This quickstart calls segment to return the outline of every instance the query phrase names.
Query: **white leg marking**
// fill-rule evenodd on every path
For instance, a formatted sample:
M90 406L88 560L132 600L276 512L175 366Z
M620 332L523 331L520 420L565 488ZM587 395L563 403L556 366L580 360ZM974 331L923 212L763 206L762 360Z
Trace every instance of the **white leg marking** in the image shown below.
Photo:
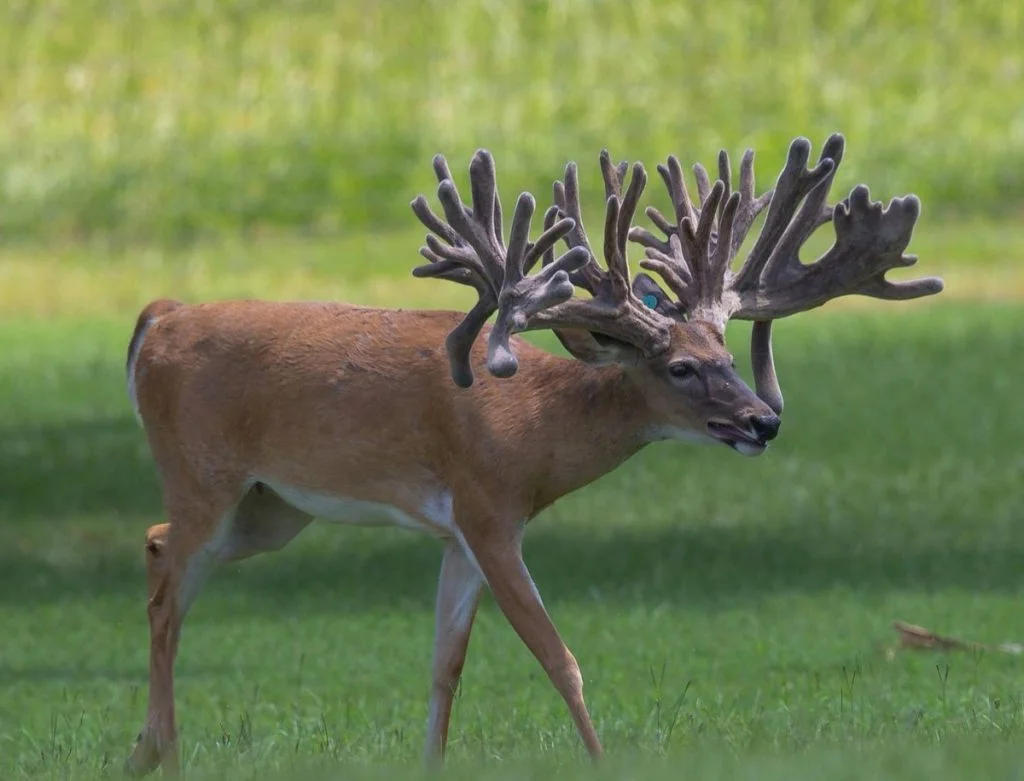
M429 497L423 504L420 511L430 522L449 532L457 532L454 521L453 498L450 492L441 490Z
M236 511L234 507L230 512L226 513L218 523L215 533L204 545L194 552L187 562L177 596L178 621L183 620L196 596L229 545Z
M462 543L449 545L445 552L439 579L435 620L435 636L433 668L433 682L427 727L428 753L439 738L440 720L444 714L450 714L450 706L453 695L451 691L439 690L437 684L445 684L457 657L463 657L479 596L484 580L472 555Z
M474 603L483 585L483 578L475 561L460 547L446 554L439 584L439 591L444 593L443 605L439 602L439 611L437 617L440 621L440 626L446 631L462 631L470 624L473 611Z

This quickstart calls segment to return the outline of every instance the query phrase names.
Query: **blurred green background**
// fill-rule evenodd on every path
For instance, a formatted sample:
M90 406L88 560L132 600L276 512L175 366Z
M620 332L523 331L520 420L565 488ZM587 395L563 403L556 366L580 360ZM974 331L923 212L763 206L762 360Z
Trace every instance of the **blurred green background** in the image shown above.
M588 226L600 225L599 150L645 163L653 176L644 202L666 205L654 167L670 153L711 165L718 150L757 149L759 191L773 183L792 137L844 133L849 144L832 199L865 181L876 199L917 192L925 207L910 250L921 256L920 273L945 276L947 291L923 302L890 304L848 299L778 325L775 350L788 404L782 438L753 462L721 449L659 445L548 511L527 537L527 557L551 612L584 669L593 716L612 756L652 763L645 777L675 778L680 761L705 778L919 778L1008 773L1024 730L1024 679L1018 658L990 654L884 656L894 617L987 643L1024 639L1020 561L1024 559L1024 417L1017 413L1024 374L1024 5L1006 2L580 2L234 0L6 0L0 18L0 778L113 777L143 719L148 648L142 546L145 527L160 520L160 485L124 392L123 356L138 309L154 297L333 298L388 306L466 307L469 291L411 277L423 231L407 206L417 193L433 194L432 154L444 152L460 180L477 146L495 153L504 202L529 188L543 205L568 159L580 163ZM379 768L384 777L414 773L426 718L437 545L405 534L313 527L284 552L227 568L197 602L187 623L177 681L185 765L202 778L244 778ZM589 776L563 705L491 603L484 601L452 727L452 762L468 777ZM744 325L730 328L730 343L745 368Z
M790 138L801 133L819 143L834 129L846 133L856 162L838 176L838 190L864 180L886 195L917 191L931 212L959 218L1019 215L1024 192L1024 120L1021 6L1005 2L774 2L537 2L506 3L469 0L328 3L321 0L157 0L131 4L102 0L9 0L1 12L0 163L4 172L0 229L5 237L81 238L102 235L152 242L261 229L326 232L405 227L410 221L405 202L423 187L432 154L441 151L460 163L479 145L493 150L509 187L545 192L567 158L589 162L604 145L616 155L653 163L673 151L687 159L712 161L718 148L758 148L763 172L777 171Z

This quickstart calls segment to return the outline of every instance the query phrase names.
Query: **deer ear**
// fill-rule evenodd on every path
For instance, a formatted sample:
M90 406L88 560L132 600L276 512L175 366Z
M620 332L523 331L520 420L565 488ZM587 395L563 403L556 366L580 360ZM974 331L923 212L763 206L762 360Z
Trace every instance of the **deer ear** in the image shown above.
M620 364L636 364L641 356L640 351L632 345L606 336L581 329L558 329L553 331L567 351L577 359L585 363L596 366Z
M632 288L633 294L643 302L647 307L656 311L666 317L678 320L686 320L686 313L682 308L671 300L653 278L643 272L634 277Z

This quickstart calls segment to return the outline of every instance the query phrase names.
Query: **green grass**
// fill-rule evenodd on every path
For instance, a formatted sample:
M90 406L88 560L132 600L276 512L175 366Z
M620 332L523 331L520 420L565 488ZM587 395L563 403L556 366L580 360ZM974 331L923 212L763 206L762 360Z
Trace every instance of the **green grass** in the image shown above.
M600 774L588 769L562 703L488 598L477 625L451 735L454 777L637 777L676 777L681 765L706 778L927 778L1010 774L1024 729L1024 659L988 654L884 656L897 617L983 643L1024 639L1020 579L1024 419L1015 412L1024 375L1019 304L992 301L983 308L955 299L863 309L834 308L779 324L776 354L788 401L783 436L766 457L750 461L725 450L668 444L652 447L618 471L551 508L527 535L526 554L550 610L585 671L589 704L612 761ZM144 714L147 652L141 535L159 516L159 488L123 389L123 351L135 313L127 308L6 320L0 338L0 778L88 778L115 775ZM188 619L178 671L179 718L186 764L199 778L415 777L426 714L437 544L411 534L315 526L282 553L227 567L207 588ZM384 277L363 285L367 300L395 300ZM232 277L224 257L209 287ZM743 325L729 334L742 357Z
M330 298L398 306L469 307L475 294L464 287L412 277L411 269L422 261L417 254L426 230L413 227L380 235L357 231L337 240L313 241L293 236L251 242L236 237L174 250L150 245L128 247L119 251L73 244L49 250L34 246L10 248L0 255L0 318L19 328L20 319L115 318L122 328L154 296L174 296L186 301L271 296L279 299ZM919 267L891 273L892 278L938 274L947 282L943 297L979 301L1017 301L1024 293L1024 223L982 221L947 223L925 214L909 248L921 257ZM834 238L834 231L824 227L808 243L804 259L814 259ZM829 306L833 309L879 305L869 298L847 297ZM634 266L643 253L633 244L629 249ZM596 223L601 212L594 210L588 224ZM933 306L937 299L930 299L919 306Z
M463 181L469 154L480 145L495 151L505 200L527 187L543 202L567 158L580 161L589 225L600 225L596 157L602 147L652 166L670 152L709 163L719 148L757 147L761 189L777 174L791 137L844 131L850 144L833 195L865 180L877 198L916 191L926 205L911 250L948 282L944 295L914 304L856 305L853 299L778 325L776 354L788 404L782 438L763 459L745 460L725 450L660 444L544 514L527 537L525 553L558 626L582 664L592 713L610 756L600 771L588 767L561 700L488 598L478 621L452 728L452 778L662 778L751 779L1020 777L1019 747L1024 736L1024 659L994 654L885 654L897 617L978 642L1024 641L1022 515L1024 229L1015 221L1024 202L1024 117L1021 113L1023 11L1016 3L749 2L400 2L11 0L0 8L0 500L0 779L113 778L143 720L148 646L142 549L144 528L160 519L159 483L124 392L123 354L137 310L154 296L324 298L406 306L466 306L467 291L410 277L422 233L407 207L415 193L434 190L428 160L443 150ZM434 590L440 553L435 542L402 533L315 526L283 552L224 569L199 599L186 625L177 681L184 762L194 778L415 778L426 717ZM742 361L746 333L741 324L729 336ZM656 178L648 200L664 204Z
M851 150L836 183L837 193L865 180L881 195L920 193L927 209L953 216L1021 213L1024 128L1019 85L1024 77L1024 14L1018 4L992 0L964 3L785 0L768 6L737 0L683 4L663 1L484 3L474 0L387 2L153 0L144 4L91 0L10 0L0 10L0 231L8 239L64 240L89 237L174 244L205 235L292 230L325 233L358 227L408 225L407 201L430 183L429 157L441 150L460 166L476 146L490 147L511 190L527 187L543 196L570 157L592 166L606 144L615 155L654 164L673 151L688 161L712 162L718 149L758 148L762 181L775 177L791 137L804 133L818 145L835 129L847 134Z

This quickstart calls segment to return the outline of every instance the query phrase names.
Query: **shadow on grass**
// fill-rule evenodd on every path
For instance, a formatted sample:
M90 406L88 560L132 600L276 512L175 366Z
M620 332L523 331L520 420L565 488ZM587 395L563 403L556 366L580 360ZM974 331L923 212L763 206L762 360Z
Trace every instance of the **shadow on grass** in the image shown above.
M1024 539L1013 545L954 543L896 547L864 541L852 521L848 530L820 527L817 518L803 518L781 528L755 529L699 527L667 529L646 533L620 530L600 536L583 537L578 529L538 528L527 536L526 558L548 602L581 601L655 605L665 602L712 609L727 603L756 601L769 594L788 591L811 593L838 587L879 594L894 590L931 591L954 588L977 591L1016 592L1023 584L1019 563L1024 559ZM370 538L371 532L316 527L286 551L225 566L207 589L218 598L238 603L243 611L359 612L383 609L430 609L441 551L437 541L400 533L376 532L386 538ZM145 596L140 553L92 557L72 563L54 564L41 555L0 553L0 604L32 605L115 596Z
M0 660L0 688L10 686L66 684L72 686L80 686L85 679L92 685L108 682L133 684L137 688L132 696L144 707L146 692L144 688L139 686L140 674L145 674L145 669L125 663L123 659L115 663L99 664L91 661L74 664L48 663L44 660L18 663L12 666ZM237 671L237 664L219 663L207 659L188 661L188 672L191 677L221 677L230 675Z
M94 514L149 518L159 513L161 505L160 487L142 430L132 416L120 415L62 422L58 424L3 426L0 431L0 515L8 525L47 523L59 529L63 522Z

